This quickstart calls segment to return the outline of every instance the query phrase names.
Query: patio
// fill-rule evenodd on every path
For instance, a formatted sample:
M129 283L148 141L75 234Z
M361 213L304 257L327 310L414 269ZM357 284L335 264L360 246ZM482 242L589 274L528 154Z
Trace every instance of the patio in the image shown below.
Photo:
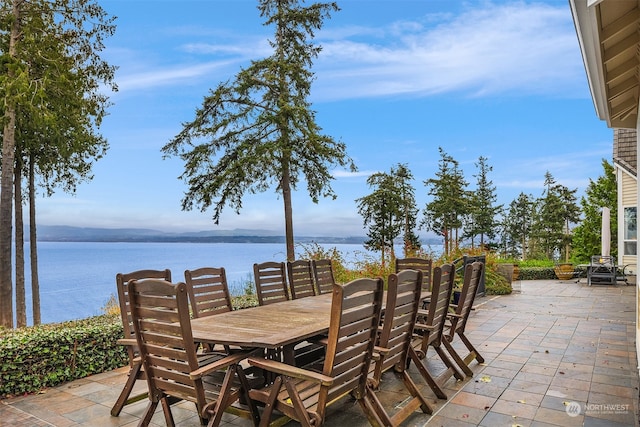
M638 376L635 343L635 285L587 286L584 278L579 284L574 281L515 281L513 295L478 298L467 328L468 335L487 361L482 365L472 362L474 377L461 382L452 379L447 383L448 401L438 400L418 376L413 366L414 377L436 409L432 415L417 413L404 425L419 426L638 426ZM15 426L135 426L147 404L147 400L125 407L119 417L111 417L109 411L125 380L127 369L124 368L61 385L38 394L0 401L0 424ZM332 427L369 425L360 408L348 399L332 406L325 425ZM173 411L178 427L199 426L194 404L178 404ZM384 375L380 395L384 399L406 391L391 372ZM251 426L250 421L225 414L223 426ZM165 425L161 411L154 416L153 425Z

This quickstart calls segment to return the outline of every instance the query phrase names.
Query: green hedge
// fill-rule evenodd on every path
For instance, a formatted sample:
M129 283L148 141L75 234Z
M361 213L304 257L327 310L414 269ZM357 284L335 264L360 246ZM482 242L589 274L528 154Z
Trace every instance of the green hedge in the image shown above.
M517 280L553 280L557 279L553 267L520 267L520 272Z
M104 315L76 321L9 330L5 329L0 330L0 399L8 396L36 392L41 389L117 368L128 364L128 358L124 347L115 342L123 336L122 324L119 316L110 316Z

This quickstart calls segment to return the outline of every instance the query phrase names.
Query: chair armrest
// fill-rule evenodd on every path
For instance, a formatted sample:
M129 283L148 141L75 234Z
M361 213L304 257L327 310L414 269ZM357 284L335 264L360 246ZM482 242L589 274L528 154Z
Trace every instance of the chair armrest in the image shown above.
M455 313L447 313L447 317L459 318L459 319L463 318L463 316L459 314Z
M137 340L132 338L122 338L120 339L119 339L115 342L119 345L126 346L137 346Z
M435 330L435 327L432 325L427 325L419 323L416 323L414 327L414 329L424 330L429 331Z
M278 374L306 380L318 382L324 386L331 386L335 382L333 378L320 373L300 368L270 359L250 357L248 361L250 365Z
M249 357L257 354L258 350L253 350L253 351L233 353L220 358L213 361L201 367L194 371L190 372L189 376L192 379L197 379L201 378L214 371L220 370L228 367L232 365L237 364L243 360L247 359Z
M390 351L390 349L385 347L375 346L374 347L374 352L379 356L385 357Z

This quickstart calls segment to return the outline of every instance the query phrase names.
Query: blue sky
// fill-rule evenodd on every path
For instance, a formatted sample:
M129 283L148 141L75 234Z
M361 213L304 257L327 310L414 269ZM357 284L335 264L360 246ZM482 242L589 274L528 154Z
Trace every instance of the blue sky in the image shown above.
M471 188L475 186L476 162L483 155L493 169L488 176L497 188L498 203L507 205L522 192L540 197L545 173L549 171L557 181L582 195L589 181L602 175L601 159L612 160L612 131L597 118L590 95L570 10L566 0L530 1L338 0L341 10L333 15L314 39L324 47L313 67L316 77L310 98L322 131L344 142L359 171L354 174L336 169L332 185L339 198L312 203L302 184L293 198L294 230L297 235L365 235L355 200L372 192L365 182L368 175L405 162L415 177L416 199L421 210L430 199L423 181L436 175L440 147L458 161ZM118 16L116 34L108 40L103 57L118 68L116 79L120 91L111 95L112 107L100 130L111 146L106 156L94 165L94 179L79 186L74 196L60 192L37 203L39 224L118 228L130 227L177 231L247 228L272 230L281 235L284 229L282 201L275 191L245 196L240 216L227 207L217 227L211 220L212 211L181 211L181 201L187 185L178 178L184 167L178 158L162 159L161 147L181 130L181 123L192 120L208 90L235 76L251 60L268 56L272 28L262 26L256 0L147 0L103 0L99 2L108 13Z

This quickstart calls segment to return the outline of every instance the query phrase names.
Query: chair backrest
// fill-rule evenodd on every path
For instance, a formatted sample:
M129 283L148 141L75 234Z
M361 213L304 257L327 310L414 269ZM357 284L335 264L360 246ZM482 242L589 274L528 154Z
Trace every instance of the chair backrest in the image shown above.
M292 262L287 261L287 275L292 299L296 299L316 295L313 275L312 264L310 260L296 260Z
M360 278L343 285L335 285L332 298L331 316L323 373L335 379L334 383L329 387L321 387L318 403L318 408L323 408L328 404L345 395L353 392L357 396L364 396L368 373L369 371L379 323L383 296L383 279Z
M435 267L433 271L432 284L432 294L428 309L426 324L433 328L428 333L428 343L437 346L441 345L444 327L450 303L455 277L455 266L452 264L445 264L439 267Z
M431 291L432 265L432 259L413 257L408 258L396 258L395 263L395 272L397 273L407 269L418 270L422 272L422 291L427 292Z
M160 270L144 269L146 270L139 270L128 273L120 273L116 274L116 284L119 304L124 334L124 338L135 340L135 332L133 328L130 305L128 285L130 281L149 278L162 279L171 282L171 273L170 269ZM129 356L130 364L132 364L134 358L137 356L138 348L133 346L126 346Z
M266 262L262 263L257 263L253 265L255 283L257 292L259 305L264 305L289 300L289 294L286 277L286 268L284 262Z
M165 394L196 402L200 409L206 404L202 379L194 380L188 375L199 367L191 329L187 287L185 283L173 283L159 279L143 279L130 282L130 297L133 322L137 337L144 368L147 373L149 396L158 396Z
M226 273L224 267L205 267L193 270L185 270L184 274L187 287L193 315L194 318L207 316L225 312L232 311L232 304L227 282Z
M452 338L455 332L464 332L465 327L473 305L477 292L478 287L481 279L485 263L478 261L466 265L464 275L463 284L458 302L455 311L456 316L451 316L451 322L450 335Z
M422 272L417 270L405 270L389 275L387 283L387 297L385 307L382 330L379 337L378 345L389 350L381 362L376 364L375 378L378 382L382 373L395 366L397 372L403 371L407 365L408 352L411 345L416 318L421 301L422 281Z
M323 259L319 260L312 260L312 266L314 277L315 283L319 294L329 293L332 292L335 281L332 265L332 261L329 259Z

